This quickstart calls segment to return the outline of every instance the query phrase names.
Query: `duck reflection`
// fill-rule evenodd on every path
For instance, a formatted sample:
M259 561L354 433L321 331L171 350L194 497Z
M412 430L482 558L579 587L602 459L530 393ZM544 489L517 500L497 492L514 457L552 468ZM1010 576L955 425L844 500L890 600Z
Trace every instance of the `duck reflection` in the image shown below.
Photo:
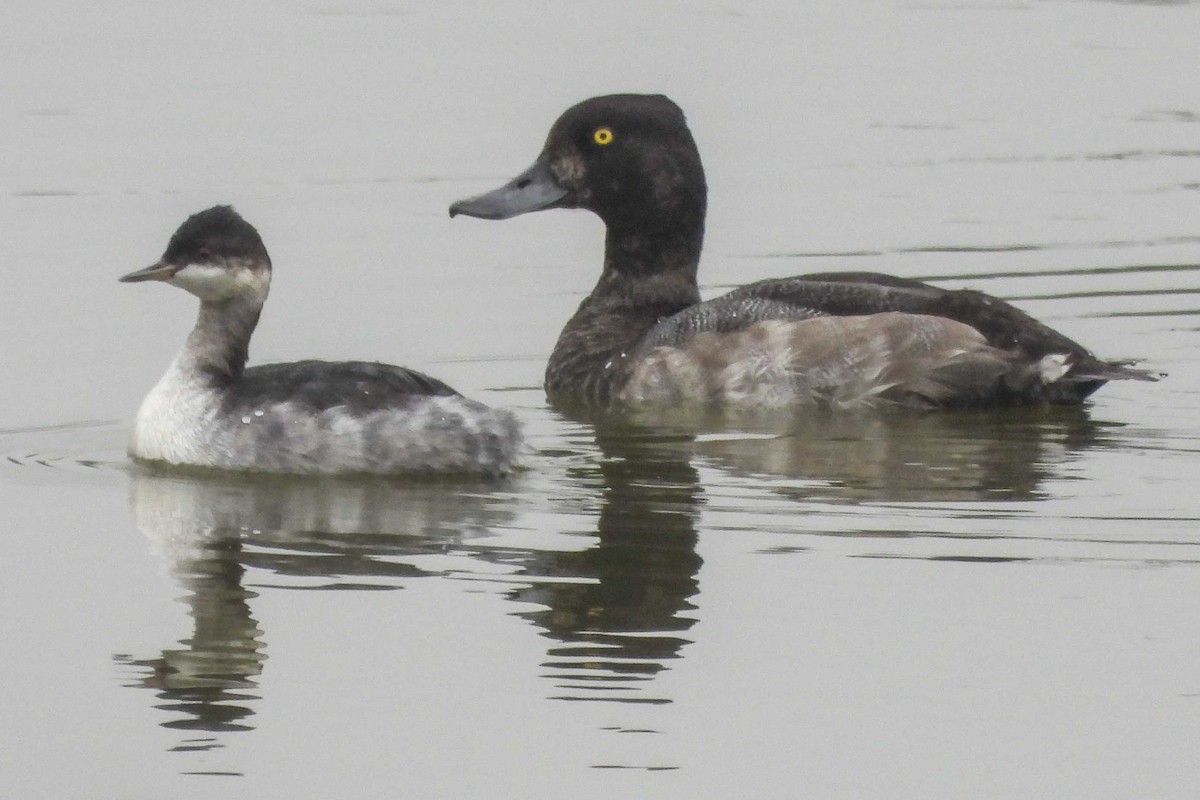
M744 476L771 492L795 501L795 525L801 533L808 502L885 503L1036 499L1073 453L1100 440L1105 429L1076 408L930 414L825 415L697 413L676 410L617 416L559 408L562 414L594 435L600 459L567 472L576 484L593 485L600 498L595 546L576 552L535 553L527 569L539 582L511 593L514 599L540 604L542 609L524 614L555 640L545 666L562 699L660 703L671 701L653 693L649 680L682 654L690 639L683 634L695 623L691 599L698 593L697 521L707 498L697 468L717 469L708 489L719 497L723 486L745 486Z
M133 685L155 690L161 702L157 707L171 715L163 727L215 733L250 729L256 683L266 658L263 633L252 614L250 602L258 595L243 585L248 566L275 574L278 588L331 589L399 589L401 579L436 573L411 562L424 555L443 553L465 539L479 537L511 517L506 505L484 491L473 491L471 485L436 483L395 484L382 479L354 481L265 477L166 474L134 472L129 496L137 525L187 592L184 598L194 623L191 637L149 659L118 654L115 660L141 673ZM194 750L218 746L215 739L193 739L175 749Z
M733 413L699 415L678 411L640 413L628 419L627 424L693 436L687 449L703 463L720 469L724 474L796 479L776 488L790 497L833 502L969 502L1039 498L1046 483L1074 453L1101 442L1108 425L1092 421L1084 409L1072 407L1040 407L1022 409L970 410L934 414L904 413L835 414Z
M513 599L540 604L544 608L524 614L556 641L544 665L563 699L655 703L670 702L647 692L647 684L690 640L680 635L696 622L686 614L695 607L688 601L698 590L697 518L703 499L697 473L686 457L665 446L665 437L630 428L596 429L600 457L597 461L568 471L568 478L598 488L600 499L595 545L578 552L541 552L532 554L526 573L539 578L532 586L512 592Z

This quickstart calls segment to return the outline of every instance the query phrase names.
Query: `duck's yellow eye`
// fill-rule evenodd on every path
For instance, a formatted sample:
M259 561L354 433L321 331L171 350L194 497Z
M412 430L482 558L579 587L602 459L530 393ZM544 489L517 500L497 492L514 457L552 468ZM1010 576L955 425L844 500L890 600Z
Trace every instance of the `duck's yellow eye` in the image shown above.
M612 130L606 127L602 127L595 130L593 134L593 139L597 145L608 145L613 141L614 137Z

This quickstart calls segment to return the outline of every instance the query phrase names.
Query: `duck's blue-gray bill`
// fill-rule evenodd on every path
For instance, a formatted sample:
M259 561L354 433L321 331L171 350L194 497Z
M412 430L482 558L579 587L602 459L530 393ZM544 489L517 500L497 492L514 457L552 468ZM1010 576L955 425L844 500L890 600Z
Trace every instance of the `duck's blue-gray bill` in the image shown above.
M503 186L495 190L453 203L448 211L451 217L461 214L478 218L499 220L513 217L524 213L555 207L567 196L568 191L557 184L547 166L548 160L540 157L531 167Z

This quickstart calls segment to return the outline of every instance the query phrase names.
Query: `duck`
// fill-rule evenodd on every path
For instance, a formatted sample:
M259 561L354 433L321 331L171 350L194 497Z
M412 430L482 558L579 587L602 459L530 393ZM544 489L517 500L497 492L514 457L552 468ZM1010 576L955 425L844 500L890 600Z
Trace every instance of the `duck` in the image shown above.
M554 122L533 165L499 188L452 203L448 213L496 221L546 209L577 208L594 212L606 227L601 277L562 330L546 365L544 387L552 404L593 408L673 406L852 409L883 407L936 408L1080 404L1108 380L1155 380L1160 376L1122 362L1101 360L1077 343L1001 299L971 289L947 290L924 282L872 272L825 272L754 282L703 302L696 281L705 228L707 186L699 152L680 106L664 95L617 94L589 98L569 108Z
M199 317L181 350L138 408L128 448L135 461L181 466L285 474L467 474L498 477L513 471L522 443L521 426L513 413L466 398L443 382L418 371L382 363L307 360L247 367L250 342L271 285L272 263L259 232L229 205L218 205L190 216L177 228L158 262L118 278L124 283L163 282L194 294L200 301Z

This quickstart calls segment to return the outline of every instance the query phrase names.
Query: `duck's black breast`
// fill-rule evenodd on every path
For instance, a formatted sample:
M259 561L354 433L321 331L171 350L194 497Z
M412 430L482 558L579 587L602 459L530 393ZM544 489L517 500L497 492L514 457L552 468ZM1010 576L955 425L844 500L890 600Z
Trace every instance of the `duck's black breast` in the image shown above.
M351 414L357 415L388 408L401 407L414 400L438 396L451 396L459 394L453 388L434 378L411 369L376 362L330 362L308 360L296 362L261 365L246 370L227 396L228 402L240 408L264 408L285 403L294 407L298 413L317 413L340 406Z

